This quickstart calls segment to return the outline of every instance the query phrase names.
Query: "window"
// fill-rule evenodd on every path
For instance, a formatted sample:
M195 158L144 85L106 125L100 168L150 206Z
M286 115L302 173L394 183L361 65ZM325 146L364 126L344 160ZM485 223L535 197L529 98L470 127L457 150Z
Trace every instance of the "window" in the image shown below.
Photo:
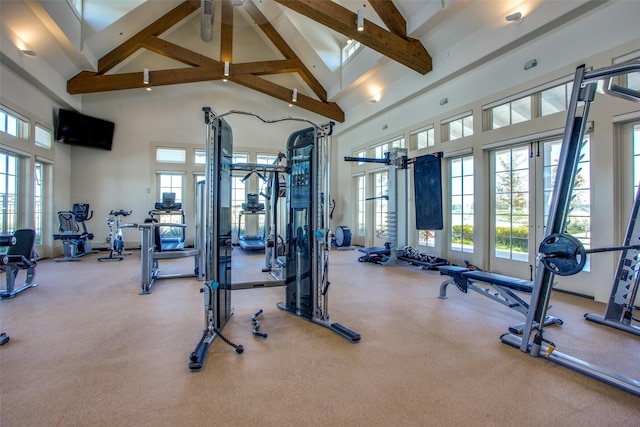
M564 111L566 110L570 96L572 85L565 77L564 82L556 81L546 85L528 91L524 94L515 95L509 98L492 103L483 107L483 117L485 130L497 129L508 126Z
M387 230L387 216L388 194L388 171L382 171L374 174L374 185L375 207L374 215L375 221L375 237L380 238L385 238Z
M278 159L278 154L272 154L258 153L256 163L259 164L273 165ZM267 205L267 201L263 194L264 192L262 188L266 184L260 178L258 183L261 188L259 192L259 202L264 203L265 207ZM264 235L264 225L265 215L257 215L258 223L258 234Z
M355 153L354 157L361 158L363 159L366 158L366 151L362 150ZM361 165L365 164L365 162L364 161L360 161L356 164Z
M500 258L528 261L529 235L529 148L526 146L518 148L510 148L495 152L495 257Z
M199 165L205 165L206 163L206 152L203 150L194 150L194 164Z
M441 122L442 129L443 141L451 141L473 135L473 116L472 111L470 111L458 116L445 120Z
M451 159L450 163L451 195L451 249L455 251L468 252L473 252L474 246L473 242L474 226L474 177L473 156L466 156L464 157Z
M36 123L35 128L35 143L37 146L49 149L51 147L53 139L53 132L43 127Z
M42 245L43 221L43 193L44 187L43 183L44 173L44 164L36 162L34 169L34 221L36 234L35 245L38 246Z
M18 157L2 152L0 152L0 233L5 234L13 233L18 227L17 199L18 191L18 165L19 161Z
M531 120L531 95L523 98L519 99L497 106L492 109L492 124L491 129L495 129L526 121Z
M11 136L22 139L27 140L29 139L29 120L17 114L2 106L0 109L0 132L4 133Z
M361 46L361 43L355 40L348 40L346 45L345 46L342 51L342 60L343 64L359 50Z
M426 246L431 247L435 247L435 232L432 230L418 230L418 245Z
M175 203L182 203L183 199L183 185L184 177L182 173L165 173L159 173L159 189L158 200L162 200L162 193L175 193Z
M366 197L365 176L361 175L361 176L356 177L357 187L357 236L365 236L365 207Z
M245 183L242 179L244 178L244 174L241 176L232 176L232 195L231 212L232 234L237 236L245 232L243 230L239 230L239 225L240 211L242 211L242 205L246 200L246 188ZM232 158L232 163L248 163L249 157L249 153L234 152Z
M270 165L275 164L278 158L278 154L264 154L258 153L256 163L259 164L266 164Z
M410 133L410 150L417 150L430 147L435 145L435 134L433 124L430 127Z
M570 96L571 87L568 83L551 88L540 92L540 116L544 116L564 111L566 110Z
M373 147L372 148L373 157L379 159L385 158L385 153L389 152L390 148L404 148L404 137L400 137L396 139Z
M239 235L245 232L239 229L239 223L240 213L242 210L242 205L245 201L246 194L245 183L242 179L244 177L232 177L232 194L231 213L232 231L232 235Z
M178 148L156 147L156 162L161 163L167 163L182 164L186 163L186 150L182 148Z
M82 17L83 9L83 0L67 0L68 3L72 8L77 15L78 17Z

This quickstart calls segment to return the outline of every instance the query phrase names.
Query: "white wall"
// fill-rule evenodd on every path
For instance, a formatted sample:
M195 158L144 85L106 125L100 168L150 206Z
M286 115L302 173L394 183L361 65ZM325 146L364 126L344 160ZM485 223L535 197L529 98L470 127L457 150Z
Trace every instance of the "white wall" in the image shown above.
M127 222L142 222L157 200L156 181L151 144L163 142L167 145L194 144L205 147L205 127L202 107L209 105L217 115L233 110L257 113L267 121L290 116L303 117L320 124L327 120L304 111L229 82L207 82L183 85L178 94L176 88L156 87L150 93L142 89L84 96L82 113L112 121L116 123L112 152L81 147L72 147L72 171L71 191L74 202L90 203L95 213L92 229L101 240L108 231L105 218L110 209L134 210L133 214L127 218ZM224 117L232 127L235 151L277 150L285 151L287 138L293 131L311 126L305 122L294 121L266 124L251 116L239 115L231 115ZM187 221L187 242L193 242L194 230L194 209L188 199L184 205ZM125 231L125 241L140 242L138 232L130 229Z

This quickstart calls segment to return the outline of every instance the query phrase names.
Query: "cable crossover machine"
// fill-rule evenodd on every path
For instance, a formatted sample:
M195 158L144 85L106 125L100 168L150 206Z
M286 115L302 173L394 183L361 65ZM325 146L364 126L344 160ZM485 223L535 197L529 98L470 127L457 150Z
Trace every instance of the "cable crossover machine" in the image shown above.
M329 172L330 146L333 123L318 125L306 119L293 117L270 120L265 120L255 113L233 110L217 115L208 107L203 107L206 129L206 148L207 156L205 182L201 192L202 223L199 228L201 248L205 255L203 264L204 284L201 290L204 296L204 329L200 340L190 355L188 367L192 371L198 371L203 367L210 345L217 336L235 348L238 353L242 353L243 347L232 343L222 335L221 331L233 313L231 305L231 290L270 286L286 286L285 301L278 304L279 309L328 328L354 343L359 342L361 338L360 334L341 324L331 320L328 311L328 263L331 233L329 226L330 176ZM231 284L232 233L231 224L231 170L253 170L258 167L273 172L286 172L288 176L287 206L288 210L286 272L284 280L260 283L253 287L251 283ZM231 127L223 117L233 114L252 116L266 124L290 120L309 123L311 127L295 132L287 139L287 165L232 165L233 139Z

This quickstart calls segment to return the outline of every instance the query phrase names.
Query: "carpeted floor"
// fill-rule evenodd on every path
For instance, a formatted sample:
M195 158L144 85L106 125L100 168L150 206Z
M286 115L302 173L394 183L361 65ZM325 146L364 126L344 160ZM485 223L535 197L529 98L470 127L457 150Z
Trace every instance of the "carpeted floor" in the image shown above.
M94 254L72 263L56 263L47 259L38 263L36 281L41 285L0 303L0 327L12 340L0 349L0 426L363 426L500 425L625 426L640 425L640 398L540 358L534 358L499 342L507 327L524 319L516 312L474 293L464 294L450 286L447 300L437 298L442 276L407 265L386 266L358 263L358 251L335 251L330 256L330 311L332 319L360 332L363 341L353 344L331 331L278 310L275 304L285 298L282 287L233 291L235 313L223 331L227 337L246 348L241 356L218 338L213 343L202 372L189 372L188 359L203 330L203 302L196 279L158 280L150 295L140 295L139 251L121 262L99 263ZM640 378L640 338L583 320L584 312L604 312L604 304L558 293L551 312L565 320L562 327L548 327L546 336L562 351L636 379ZM239 250L234 251L234 281L267 280L261 254L248 255ZM162 261L163 273L192 270L192 260ZM261 331L269 334L266 340L253 335L251 317L262 308Z

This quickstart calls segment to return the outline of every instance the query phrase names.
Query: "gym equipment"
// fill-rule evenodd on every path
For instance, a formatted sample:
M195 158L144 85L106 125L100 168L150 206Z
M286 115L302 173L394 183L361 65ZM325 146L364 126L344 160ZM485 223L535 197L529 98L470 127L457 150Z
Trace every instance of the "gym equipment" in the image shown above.
M640 322L639 318L634 317L635 303L640 285L640 274L639 270L640 250L636 249L624 249L620 256L610 297L606 307L604 315L598 315L594 313L585 313L585 319L608 326L640 336L640 327L631 322ZM624 244L629 245L640 240L640 221L638 221L640 214L640 186L634 202L625 237Z
M361 338L360 334L343 325L331 321L328 314L328 292L330 283L328 279L328 260L330 247L329 211L330 189L330 138L333 128L333 122L325 126L315 126L292 133L287 142L287 157L290 170L288 199L289 213L289 220L287 232L286 278L285 276L286 300L278 304L278 308L329 328L352 342L359 342Z
M546 238L563 233L566 228L571 198L585 133L590 106L595 98L599 81L604 79L608 94L626 99L640 100L640 91L614 85L612 80L618 76L640 71L640 62L635 61L589 71L582 65L576 69L571 96L568 104L566 124L545 230L545 236L546 244L554 244L556 237ZM542 357L640 397L640 382L557 351L555 346L543 338L544 322L550 301L555 273L545 265L546 256L539 258L525 327L521 337L507 332L501 338L503 343L518 348L534 357ZM579 263L574 257L568 268L560 267L558 271L565 272L576 268ZM569 255L574 255L570 251L580 247L569 247ZM570 259L561 257L554 259ZM563 238L563 243L569 242ZM553 255L550 250L547 255ZM560 248L561 254L565 250ZM580 102L581 108L577 109Z
M153 286L157 280L178 278L195 277L199 280L203 280L203 274L205 261L201 245L202 239L200 235L202 212L204 181L199 181L196 186L197 200L196 217L196 240L194 248L184 248L186 231L185 216L181 203L175 203L175 193L163 193L163 201L155 203L155 209L149 212L150 217L145 219L144 224L138 224L137 228L141 231L141 288L140 295L150 294ZM194 262L193 272L183 273L160 274L160 259L175 259L193 256Z
M354 249L351 245L352 234L348 226L338 226L334 233L334 237L331 242L332 246L333 247L339 250L352 250Z
M629 249L640 249L640 245L632 245L608 247L591 249L585 249L583 243L573 236L565 233L554 233L545 237L539 246L538 257L546 269L555 274L561 276L568 276L576 274L584 269L587 254L604 252L628 250Z
M329 138L332 132L333 123L321 127L305 119L290 117L268 121L253 113L232 110L217 116L209 107L204 107L207 161L204 216L201 223L203 250L205 254L204 285L201 291L204 295L204 332L194 351L190 354L189 369L195 371L202 369L210 346L217 335L225 340L220 331L233 313L231 306L231 289L244 289L252 284L242 284L238 288L231 281L231 170L240 170L251 165L237 166L230 163L233 146L231 128L223 118L231 113L252 116L267 124L292 119L309 123L314 127L292 133L287 144L289 162L286 169L278 166L258 165L266 171L289 171L289 191L288 195L289 223L287 230L288 249L285 270L286 300L277 306L290 313L326 327L355 343L362 339L357 332L330 320L328 312L328 260L329 250L328 207L324 200L329 201ZM282 285L282 281L274 281L267 286ZM255 287L264 287L265 283L260 282Z
M146 219L145 222L152 222L161 223L155 231L159 234L159 251L179 251L184 250L185 246L186 235L185 214L182 208L182 203L175 202L176 194L173 192L164 192L162 195L162 202L155 202L154 209L149 211L150 218Z
M398 260L398 248L405 245L408 240L408 227L404 225L402 234L399 230L398 218L402 216L407 217L408 196L398 192L400 182L408 183L407 172L409 165L414 165L414 182L416 229L421 230L427 229L434 230L443 228L441 170L441 164L442 152L433 153L410 159L406 156L409 151L405 148L391 148L382 159L344 156L345 161L372 163L381 163L388 166L388 192L386 196L368 198L365 200L373 200L381 197L387 200L387 237L384 248L378 247L363 248L359 250L367 255L359 257L360 262L371 262L386 265L394 263ZM399 202L401 198L405 201L401 206ZM398 240L401 233L402 241ZM400 176L400 170L405 172Z
M88 232L85 222L91 219L94 212L89 210L89 204L81 203L77 203L72 206L72 211L64 211L58 212L59 226L59 230L60 234L53 234L54 240L61 240L63 244L64 258L58 258L53 260L58 261L77 261L83 256L90 253L97 253L97 251L92 250L91 241L94 237L93 233ZM79 231L82 226L82 232Z
M201 281L201 251L197 244L195 248L191 249L177 250L163 250L160 234L160 227L173 227L177 226L176 224L168 223L158 223L153 220L149 221L145 220L145 223L137 225L141 232L141 288L140 295L150 294L153 286L156 280L191 277L198 277ZM192 273L174 273L161 275L159 261L163 259L170 259L183 258L186 257L194 257L194 269ZM187 225L178 225L184 228Z
M415 204L416 230L442 230L444 227L442 201L441 162L442 152L431 155L425 155L413 158L414 186Z
M265 215L265 204L259 201L259 194L247 194L247 201L242 204L242 209L239 214L238 235L238 243L241 248L246 251L261 251L265 250L265 240L263 235L247 235L241 236L242 226L242 219L243 215Z
M405 246L398 254L397 259L403 261L407 262L412 265L420 266L424 270L433 270L438 268L438 267L447 265L450 263L447 259L431 255L425 252L421 252L409 246Z
M36 232L32 229L20 229L15 231L12 235L0 235L0 246L8 247L6 254L0 256L0 265L6 270L6 286L5 290L0 290L0 299L9 299L13 298L19 293L29 288L38 286L38 284L34 283L36 262L37 255L34 250ZM16 289L16 285L15 281L20 270L26 270L26 276L25 283L20 287Z
M262 308L259 311L255 313L252 317L253 326L254 326L252 333L255 335L265 339L269 336L265 333L258 332L260 327L260 323L257 319L257 317L261 315L263 312Z
M443 299L447 299L446 290L448 285L453 284L463 293L467 293L469 289L497 302L522 314L526 317L529 309L529 303L514 292L531 294L533 287L533 282L484 271L479 271L457 266L441 266L439 269L441 275L445 275L450 277L441 284L440 289L439 298ZM559 326L563 324L563 321L553 316L546 316L545 321L545 325L549 325L554 324ZM522 334L525 323L521 323L509 327L509 331L515 334ZM478 286L476 283L487 285L494 289L494 293L490 289Z
M203 275L204 285L200 291L204 297L204 329L200 340L190 355L188 367L192 371L197 371L203 368L211 343L218 336L228 342L221 334L222 329L233 313L231 306L231 253L232 249L231 206L231 160L233 151L232 130L226 121L217 117L208 106L203 108L206 130L205 148L207 152L204 183L199 183L197 212L202 215L197 222L200 226L198 232L204 261L203 268L199 273Z
M273 164L273 168L266 175L267 180L265 189L261 193L267 202L265 208L264 233L266 242L265 255L265 264L262 272L269 272L271 276L278 280L284 280L284 266L286 262L286 243L280 233L281 223L285 223L286 207L282 206L286 201L286 167L280 166L282 161L286 159L285 154L280 152Z
M121 224L120 216L125 217L131 214L133 212L121 210L116 211L111 209L107 218L107 224L109 229L109 233L105 242L105 243L109 248L110 252L108 257L102 257L98 258L99 262L114 260L121 261L125 255L131 254L124 251L125 243L122 228L137 228L138 224Z
M358 257L358 262L369 262L384 265L388 263L392 251L390 242L385 242L385 247L377 247L361 248L358 250L366 255Z

